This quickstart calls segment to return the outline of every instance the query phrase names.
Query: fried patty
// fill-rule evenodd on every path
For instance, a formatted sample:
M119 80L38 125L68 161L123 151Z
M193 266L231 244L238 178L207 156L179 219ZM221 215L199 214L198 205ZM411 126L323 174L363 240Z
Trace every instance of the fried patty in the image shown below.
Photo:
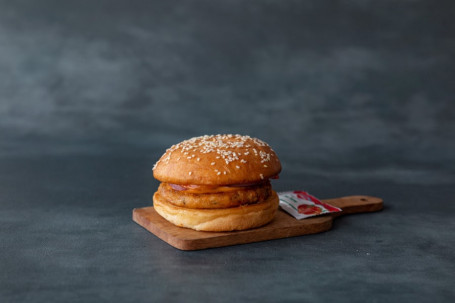
M167 183L161 183L158 189L158 191L162 198L175 205L188 208L203 209L212 209L237 207L242 205L258 203L267 199L272 193L270 182L266 182L259 185L244 187L240 187L239 190L210 193L188 193L184 190L180 191L174 189Z

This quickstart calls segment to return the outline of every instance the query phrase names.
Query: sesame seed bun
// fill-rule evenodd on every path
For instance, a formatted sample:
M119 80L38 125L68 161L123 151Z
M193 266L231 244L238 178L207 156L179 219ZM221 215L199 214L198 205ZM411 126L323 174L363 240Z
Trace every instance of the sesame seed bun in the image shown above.
M279 159L269 145L259 139L238 135L215 135L197 137L186 140L169 148L156 164L154 168L154 177L162 182L158 190L153 197L155 211L168 221L178 226L204 231L226 231L243 230L264 225L273 219L278 207L278 196L271 188L269 179L278 175L281 170L281 165Z
M164 218L175 225L202 231L228 231L243 230L262 226L272 221L278 208L279 200L276 192L272 191L272 193L266 200L259 203L251 204L232 208L210 209L195 209L177 206L165 200L158 192L154 194L153 200L155 210Z
M235 135L214 135L191 138L169 148L156 164L154 168L154 177L160 181L175 184L214 185L224 185L241 184L261 182L277 175L281 170L281 164L276 154L268 144L258 139L247 136Z

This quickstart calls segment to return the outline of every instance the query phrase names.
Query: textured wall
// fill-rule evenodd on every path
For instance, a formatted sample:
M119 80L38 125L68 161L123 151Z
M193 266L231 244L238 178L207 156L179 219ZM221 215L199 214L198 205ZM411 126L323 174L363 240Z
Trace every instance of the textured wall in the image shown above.
M455 182L455 59L455 6L452 1L340 1L325 3L318 1L46 1L0 1L0 155L33 154L99 153L159 156L164 148L185 138L208 133L241 133L260 137L272 144L282 157L285 167L290 174L304 171L319 176L359 179L376 178L402 182Z

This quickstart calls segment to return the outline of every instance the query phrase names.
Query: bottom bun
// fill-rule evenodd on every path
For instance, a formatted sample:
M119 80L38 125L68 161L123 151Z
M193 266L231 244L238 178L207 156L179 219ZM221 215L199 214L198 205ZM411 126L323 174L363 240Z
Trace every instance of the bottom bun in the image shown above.
M244 230L261 226L267 224L273 219L278 208L279 202L278 196L274 190L267 200L259 203L240 206L231 208L215 209L194 209L177 206L168 202L159 195L159 193L155 193L153 197L154 205L154 209L164 218L175 225L202 231L225 231Z

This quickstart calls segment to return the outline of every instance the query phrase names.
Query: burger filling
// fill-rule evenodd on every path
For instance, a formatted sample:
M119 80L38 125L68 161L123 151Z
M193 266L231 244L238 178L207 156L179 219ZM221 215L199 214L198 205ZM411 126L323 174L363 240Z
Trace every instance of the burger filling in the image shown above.
M196 185L180 185L168 183L161 183L158 190L159 194L169 202L175 205L190 208L199 208L204 209L237 207L242 205L258 203L265 201L272 194L271 183L267 180L259 183L239 184L218 186Z

